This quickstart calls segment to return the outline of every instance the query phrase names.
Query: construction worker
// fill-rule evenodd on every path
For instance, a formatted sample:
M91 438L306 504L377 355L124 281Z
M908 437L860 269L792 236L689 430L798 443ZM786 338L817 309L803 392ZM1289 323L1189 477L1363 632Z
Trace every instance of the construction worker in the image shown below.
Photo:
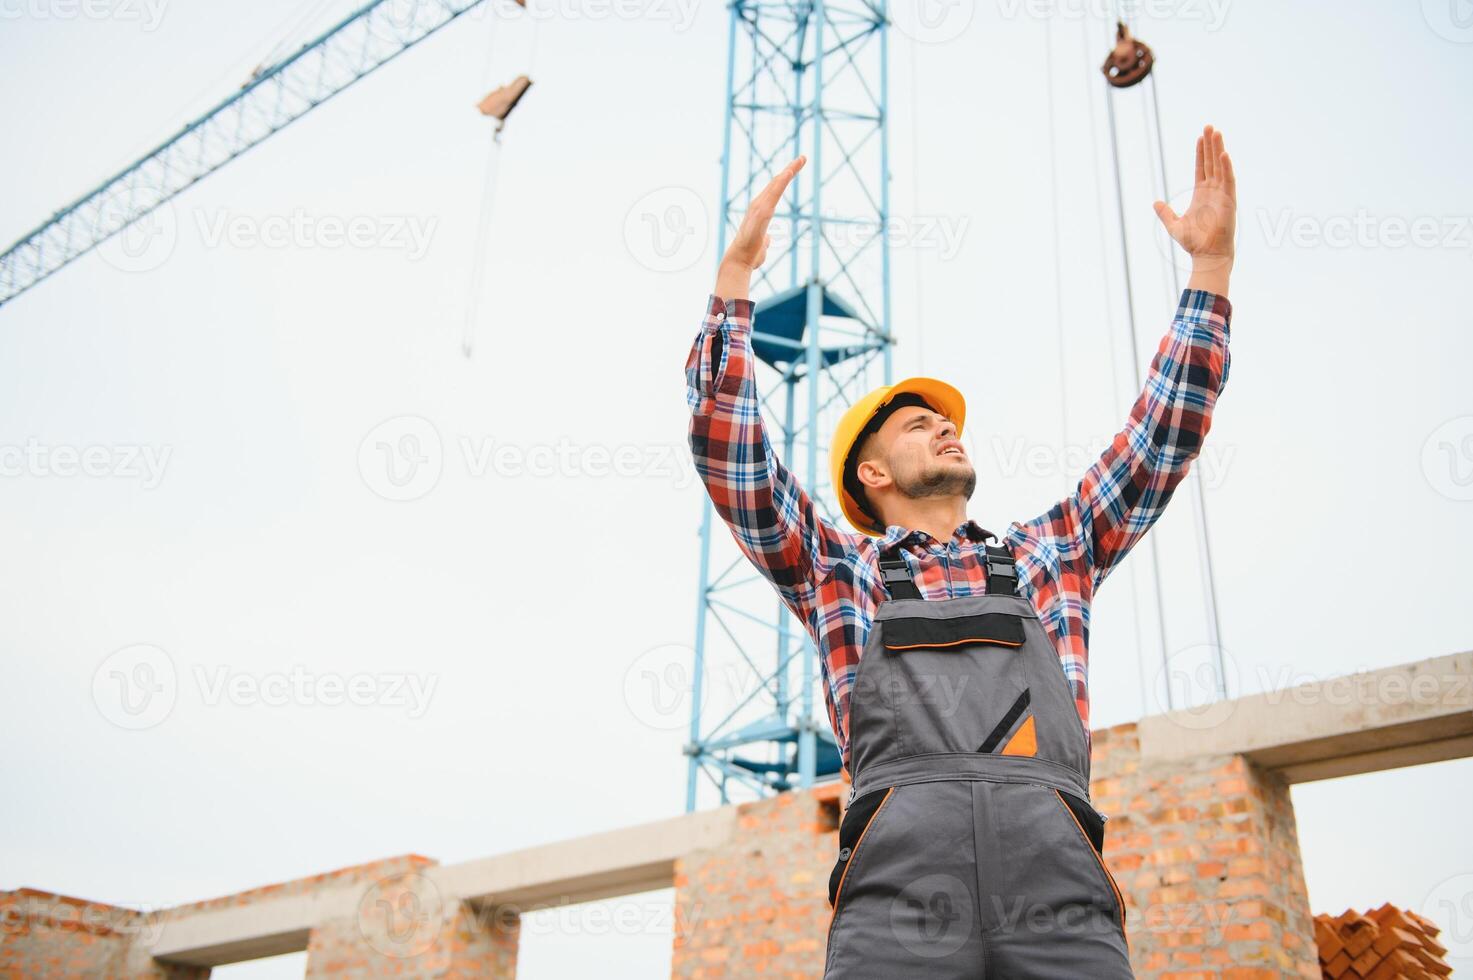
M1002 541L966 516L977 475L960 439L967 409L960 391L940 380L916 376L869 392L844 412L831 442L831 483L854 533L829 522L773 451L763 426L751 347L754 305L747 294L752 274L765 260L773 211L805 157L796 158L754 198L723 259L704 320L686 361L691 450L707 492L743 552L807 630L820 655L830 721L851 786L830 881L826 978L1115 978L1132 976L1122 894L1101 859L1104 821L1089 801L1088 620L1094 593L1160 514L1201 447L1230 365L1228 280L1233 263L1236 198L1233 170L1220 134L1208 125L1197 141L1194 197L1180 217L1161 201L1154 208L1169 234L1192 257L1192 274L1124 427L1069 495L1032 520L1009 524Z

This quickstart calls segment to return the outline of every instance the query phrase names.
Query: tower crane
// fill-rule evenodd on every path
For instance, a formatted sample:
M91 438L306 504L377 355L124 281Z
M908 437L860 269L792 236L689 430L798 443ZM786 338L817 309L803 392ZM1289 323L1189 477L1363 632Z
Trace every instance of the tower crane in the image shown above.
M256 145L486 0L371 0L290 55L257 69L239 90L183 127L180 131L43 222L0 255L0 306L6 303Z

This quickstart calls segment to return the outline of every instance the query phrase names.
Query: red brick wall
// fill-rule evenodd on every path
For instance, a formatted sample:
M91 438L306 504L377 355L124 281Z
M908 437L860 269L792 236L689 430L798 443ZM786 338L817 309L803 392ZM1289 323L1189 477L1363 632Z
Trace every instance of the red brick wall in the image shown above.
M1108 820L1105 857L1126 898L1133 963L1142 980L1254 980L1271 977L1318 977L1318 964L1288 786L1238 757L1204 758L1170 765L1142 763L1134 724L1095 733L1092 796ZM830 917L826 897L827 878L836 856L839 803L848 786L832 784L737 806L735 837L726 844L677 860L673 977L694 980L751 976L820 977ZM239 905L351 881L365 887L355 915L321 925L309 937L307 976L314 977L514 978L521 921L514 915L478 910L440 895L422 871L435 862L410 855L174 909L170 913ZM81 976L192 980L210 973L155 964L147 957L149 915L25 889L1 895L0 976L50 977Z
M27 888L0 893L0 976L19 978L125 977L140 980L202 980L211 974L208 968L175 967L154 963L145 950L159 926L159 915Z
M516 974L520 921L516 914L493 908L478 908L446 896L418 869L390 872L368 882L354 916L322 923L310 933L306 978L391 976L413 980L472 977L488 980L512 980Z
M760 975L776 977L819 977L822 973L830 913L827 901L827 880L837 850L838 798L847 788L832 783L808 792L791 792L769 799L739 805L734 839L722 848L695 852L677 861L675 875L676 898L672 977L698 979Z
M1289 786L1238 756L1206 758L1168 765L1143 766L1134 724L1127 724L1094 733L1091 794L1096 807L1108 815L1105 859L1126 897L1133 966L1141 980L1256 980L1273 977L1320 977Z
M443 896L422 872L436 862L418 855L407 855L321 874L162 911L141 912L29 889L0 893L0 977L49 978L106 977L122 980L205 980L211 969L156 963L148 953L166 917L186 916L197 911L243 906L347 884L360 885L364 891L353 915L321 924L309 937L306 977L369 977L389 975L416 980L463 977L509 980L515 976L520 923L517 915L493 909L478 909Z
M1126 897L1133 966L1142 980L1255 980L1272 977L1318 977L1317 957L1288 786L1237 757L1206 758L1167 767L1142 765L1134 724L1095 732L1091 793L1097 806L1108 815L1105 859ZM677 917L672 976L686 980L759 975L817 978L822 974L829 917L825 888L837 847L837 804L845 787L829 785L807 794L793 793L740 806L737 838L727 847L692 854L676 865Z

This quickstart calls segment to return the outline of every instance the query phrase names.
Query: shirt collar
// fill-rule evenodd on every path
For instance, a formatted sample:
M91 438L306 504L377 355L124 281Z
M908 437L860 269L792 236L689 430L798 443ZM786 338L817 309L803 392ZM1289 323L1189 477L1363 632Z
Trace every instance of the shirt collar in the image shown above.
M919 529L910 529L898 524L887 525L884 535L877 541L877 550L882 556L900 547L906 547L915 543L925 543L934 540L929 533ZM982 527L970 518L954 529L952 540L969 540L980 543L990 538L996 540L996 535Z

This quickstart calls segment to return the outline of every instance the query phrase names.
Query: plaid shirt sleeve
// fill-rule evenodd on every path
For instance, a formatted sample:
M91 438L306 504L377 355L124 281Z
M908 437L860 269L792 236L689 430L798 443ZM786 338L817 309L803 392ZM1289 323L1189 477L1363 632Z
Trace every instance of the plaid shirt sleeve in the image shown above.
M1231 306L1226 297L1200 290L1184 289L1176 314L1152 361L1144 388L1132 407L1127 423L1079 482L1074 492L1043 514L1019 526L1030 544L1028 578L1036 580L1039 560L1047 562L1051 576L1064 580L1068 591L1090 596L1155 522L1195 458L1210 427L1213 407L1227 379L1230 359L1228 347Z
M817 513L813 500L773 452L762 419L750 341L755 305L749 298L725 300L711 293L704 320L686 361L687 400L691 411L689 441L696 469L720 517L729 526L739 547L761 574L773 584L784 602L812 632L817 584L834 562L852 548L858 535L840 529Z

